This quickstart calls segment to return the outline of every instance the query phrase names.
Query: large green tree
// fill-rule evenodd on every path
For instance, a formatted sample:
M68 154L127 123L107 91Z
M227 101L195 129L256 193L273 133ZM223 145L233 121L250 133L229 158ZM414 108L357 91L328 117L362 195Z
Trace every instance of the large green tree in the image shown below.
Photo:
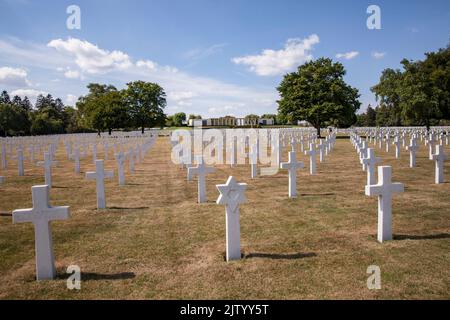
M4 136L11 135L20 135L29 134L30 129L30 125L27 113L19 106L15 105L11 103L0 103L0 130Z
M422 61L411 61L404 58L401 62L403 70L385 69L382 73L379 83L370 89L375 93L380 103L379 109L377 113L377 124L385 126L414 125L420 125L429 126L437 124L444 119L450 119L450 48L448 45L447 48L438 50L437 52L426 53L426 59Z
M295 122L299 120L305 120L311 123L317 130L318 136L320 136L320 129L323 125L332 124L347 126L356 122L356 112L360 106L358 90L346 84L344 80L345 71L344 66L340 63L327 58L320 58L320 59L306 63L298 67L297 71L285 75L278 89L281 98L278 102L279 106L278 111L282 118L286 118L291 122Z
M5 90L4 89L0 95L0 104L7 104L11 103L10 97L7 91Z
M178 112L180 113L175 113L173 116L173 124L178 127L182 126L184 121L186 121L186 114L183 112Z
M129 124L129 116L123 95L123 93L117 90L115 86L103 84L92 83L88 85L89 93L85 96L81 97L77 103L77 107L85 124L86 125L96 130L99 134L106 129L110 135L113 129L126 128Z
M127 108L135 125L141 128L141 132L144 133L145 127L163 126L165 122L165 118L164 109L166 105L166 95L162 87L155 83L140 81L127 83L127 87L124 91L124 97Z

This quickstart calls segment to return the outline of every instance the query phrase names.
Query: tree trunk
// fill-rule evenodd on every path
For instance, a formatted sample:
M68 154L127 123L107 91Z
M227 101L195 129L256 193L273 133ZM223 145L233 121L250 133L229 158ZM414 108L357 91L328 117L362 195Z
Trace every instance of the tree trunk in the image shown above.
M146 127L142 126L141 131L142 134L144 134L144 130L145 128Z
M318 138L321 138L321 130L320 126L321 128L320 123L317 127L316 125L317 133Z
M110 127L108 130L108 133L111 137L112 131L112 130Z

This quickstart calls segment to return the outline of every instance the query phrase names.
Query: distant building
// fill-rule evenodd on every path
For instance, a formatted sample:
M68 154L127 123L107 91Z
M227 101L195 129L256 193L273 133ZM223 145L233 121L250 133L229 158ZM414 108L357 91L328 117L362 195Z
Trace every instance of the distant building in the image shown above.
M224 116L224 117L204 119L189 119L188 126L194 126L194 124L197 126L213 126L227 127L225 126L234 127L241 127L256 126L261 125L263 126L274 125L274 119L270 118L238 118L231 116Z
M312 127L312 126L308 121L304 120L299 120L297 123L298 126L307 127Z

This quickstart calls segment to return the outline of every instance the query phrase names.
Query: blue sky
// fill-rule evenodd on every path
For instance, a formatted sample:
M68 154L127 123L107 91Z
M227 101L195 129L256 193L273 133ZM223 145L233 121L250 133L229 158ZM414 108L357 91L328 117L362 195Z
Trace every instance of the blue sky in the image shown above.
M276 113L277 86L285 73L295 70L297 66L309 60L325 56L344 63L347 71L346 81L360 90L363 111L369 103L375 104L375 98L369 88L376 84L383 68L399 68L401 59L422 59L424 52L433 51L450 43L450 2L446 0L412 1L314 1L221 0L101 1L0 0L0 88L21 95L27 94L33 101L39 92L48 92L70 104L87 92L86 85L91 82L111 83L122 89L127 82L138 79L157 82L165 88L168 98L167 114L181 112L200 114L206 117L218 116L227 114L241 116L251 113ZM367 7L373 3L381 8L381 30L370 30L366 27ZM70 30L66 27L67 7L73 4L81 8L81 30Z

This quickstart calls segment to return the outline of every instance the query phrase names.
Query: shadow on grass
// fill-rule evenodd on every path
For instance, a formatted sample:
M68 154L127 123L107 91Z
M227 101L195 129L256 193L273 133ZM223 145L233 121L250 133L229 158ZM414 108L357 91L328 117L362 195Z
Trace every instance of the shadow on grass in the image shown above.
M81 275L81 279L84 280L121 280L132 279L136 277L135 273L131 272L125 272L113 274L106 274L82 272Z
M115 210L139 210L147 209L151 208L146 206L138 207L120 207L115 206L111 207L108 207L108 209Z
M291 260L315 257L318 255L314 253L305 253L285 254L279 254L259 253L248 253L250 254L245 254L244 257L245 259L258 258L264 258L278 260Z
M301 193L300 196L328 196L337 195L334 193L311 193L305 194L307 193Z
M79 189L82 187L78 187L74 186L76 187L70 186L71 187L65 186L52 186L52 188L59 189Z
M81 272L81 281L92 280L92 281L105 280L123 280L132 279L136 277L135 273L131 272L124 272L112 274L105 274L89 272ZM67 274L60 274L56 277L62 279L66 279L71 275Z
M427 235L409 235L397 234L393 235L393 239L401 241L402 240L425 240L444 239L448 239L450 238L450 234L446 233L439 233L441 234Z
M10 213L0 212L0 217L11 217L12 215L12 213Z

